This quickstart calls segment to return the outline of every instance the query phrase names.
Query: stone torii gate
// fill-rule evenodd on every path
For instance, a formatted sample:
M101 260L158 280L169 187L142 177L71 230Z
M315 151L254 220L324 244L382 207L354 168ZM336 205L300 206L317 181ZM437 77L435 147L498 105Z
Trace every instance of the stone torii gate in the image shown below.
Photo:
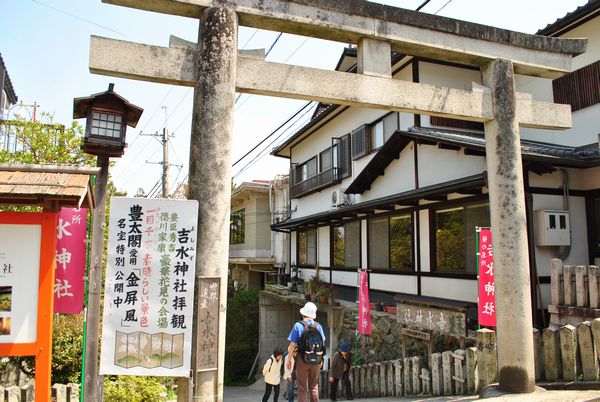
M198 44L195 48L172 46L168 48L121 41L92 36L90 48L90 70L95 73L177 85L195 86L190 153L189 197L200 202L196 277L221 277L226 284L227 270L231 163L230 156L235 92L259 94L447 117L483 122L485 130L491 221L494 232L499 387L505 392L528 393L535 389L527 239L519 127L565 129L571 126L570 106L532 101L531 95L515 92L514 73L555 79L571 70L571 57L585 51L587 41L534 36L357 0L102 0L109 3L140 9L201 19ZM275 63L237 52L237 24L358 45L358 75ZM483 85L474 84L470 91L391 79L391 51L479 67ZM223 397L223 377L226 286L221 286L220 302L218 366L217 371L198 371L195 356L192 365L193 401L221 401ZM86 401L95 401L97 386L92 375L86 379ZM202 352L194 350L193 357Z

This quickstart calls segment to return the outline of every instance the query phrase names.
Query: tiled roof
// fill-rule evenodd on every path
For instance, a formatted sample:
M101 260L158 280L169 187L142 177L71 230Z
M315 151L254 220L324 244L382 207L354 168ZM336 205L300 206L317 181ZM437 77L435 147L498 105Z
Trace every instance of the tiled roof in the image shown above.
M521 139L521 151L524 158L538 158L545 159L549 164L553 162L576 167L589 167L600 165L600 153L598 143L594 143L577 147L540 142ZM423 139L484 150L485 148L485 140L483 134L463 132L445 131L434 129L418 127L413 127L408 130L407 135Z
M18 98L15 92L11 81L6 67L2 58L1 53L0 56L0 71L5 71L5 74L4 89L6 93L8 98L8 102L11 104L15 104L18 100Z
M600 0L589 0L587 4L579 7L573 11L558 19L554 22L541 29L536 32L537 35L552 36L558 36L569 30L568 27L582 19L585 19L589 17L593 17L600 14Z

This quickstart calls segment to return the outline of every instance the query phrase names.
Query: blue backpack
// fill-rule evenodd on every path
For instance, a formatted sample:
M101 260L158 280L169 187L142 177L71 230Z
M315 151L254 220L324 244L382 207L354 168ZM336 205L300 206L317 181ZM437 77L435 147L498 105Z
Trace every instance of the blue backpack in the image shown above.
M304 330L298 342L298 356L301 356L304 362L310 364L321 364L325 353L325 348L322 337L316 322L314 322L310 325L303 321L298 321L304 326Z

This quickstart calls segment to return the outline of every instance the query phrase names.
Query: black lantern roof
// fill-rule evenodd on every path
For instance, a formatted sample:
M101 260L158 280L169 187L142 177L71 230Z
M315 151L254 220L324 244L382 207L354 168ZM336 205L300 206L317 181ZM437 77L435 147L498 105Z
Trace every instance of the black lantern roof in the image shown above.
M97 93L87 97L74 98L73 113L73 118L86 118L89 112L92 107L97 107L110 110L126 112L127 117L127 125L135 128L143 112L143 109L130 103L124 98L117 94L113 90L114 84L110 83L107 91Z

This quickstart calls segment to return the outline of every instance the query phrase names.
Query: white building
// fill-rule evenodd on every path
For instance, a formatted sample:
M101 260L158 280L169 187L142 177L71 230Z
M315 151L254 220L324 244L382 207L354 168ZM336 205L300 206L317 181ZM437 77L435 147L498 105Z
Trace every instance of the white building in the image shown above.
M290 159L290 219L271 226L276 230L289 230L291 234L290 253L291 265L299 267L303 280L313 276L318 265L322 281L335 283L340 290L355 294L358 267L369 268L371 299L391 302L400 298L447 303L477 303L476 226L490 226L483 124L430 116L335 105L321 105L310 122L273 151L275 155ZM573 128L566 131L521 129L529 247L532 297L534 312L547 307L550 297L550 259L560 257L568 264L600 263L600 159L598 142L600 98L600 1L592 1L540 31L543 35L576 38L589 37L587 53L574 57L572 73L555 80L516 76L517 91L531 93L534 100L571 104L573 108ZM394 79L465 89L481 81L479 68L395 54L391 58ZM336 70L356 72L356 48L346 48ZM541 231L544 218L549 228Z

